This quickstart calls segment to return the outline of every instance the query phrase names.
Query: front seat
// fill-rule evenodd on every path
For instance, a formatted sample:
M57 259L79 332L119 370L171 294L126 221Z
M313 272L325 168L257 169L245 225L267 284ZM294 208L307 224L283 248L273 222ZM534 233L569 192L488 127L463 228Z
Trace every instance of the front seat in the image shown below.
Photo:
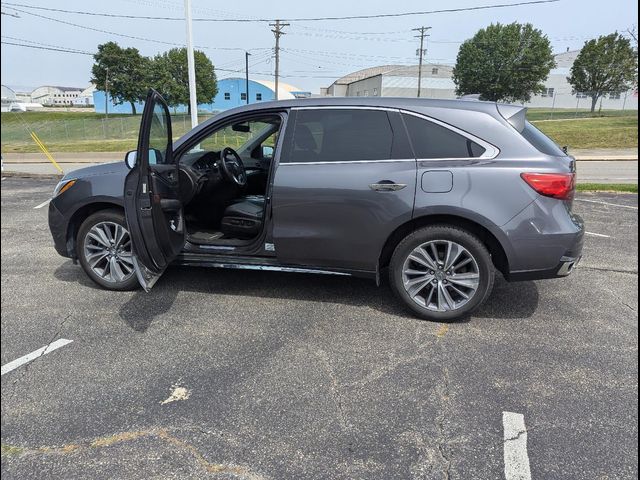
M220 228L225 237L244 239L252 238L258 235L262 229L263 222L264 202L264 196L255 195L244 197L227 207L224 212Z

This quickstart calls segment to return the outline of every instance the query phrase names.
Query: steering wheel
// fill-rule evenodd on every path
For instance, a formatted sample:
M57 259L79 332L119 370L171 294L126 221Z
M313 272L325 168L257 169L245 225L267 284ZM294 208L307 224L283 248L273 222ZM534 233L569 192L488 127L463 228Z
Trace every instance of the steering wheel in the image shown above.
M241 158L235 150L229 147L225 147L221 153L221 169L226 179L240 187L244 187L247 182L246 170Z

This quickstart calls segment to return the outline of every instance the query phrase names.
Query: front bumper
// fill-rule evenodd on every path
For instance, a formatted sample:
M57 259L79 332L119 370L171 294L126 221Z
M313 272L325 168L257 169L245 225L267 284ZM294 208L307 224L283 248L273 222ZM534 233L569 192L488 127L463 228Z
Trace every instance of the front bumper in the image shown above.
M67 246L67 240L66 236L68 223L66 219L55 206L53 200L49 203L48 216L48 222L51 234L52 235L55 249L61 256L70 257L70 256Z

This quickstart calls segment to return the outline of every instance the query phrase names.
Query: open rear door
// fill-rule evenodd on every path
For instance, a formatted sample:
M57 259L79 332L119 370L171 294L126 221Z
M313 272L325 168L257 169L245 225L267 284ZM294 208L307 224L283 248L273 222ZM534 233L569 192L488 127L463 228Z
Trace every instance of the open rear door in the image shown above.
M163 98L154 90L149 90L142 117L135 162L125 180L124 199L126 217L132 241L134 266L141 285L146 291L150 290L169 264L181 251L185 242L185 228L182 203L179 198L179 183L178 166L173 156L171 121L168 107ZM129 157L128 166L132 163Z

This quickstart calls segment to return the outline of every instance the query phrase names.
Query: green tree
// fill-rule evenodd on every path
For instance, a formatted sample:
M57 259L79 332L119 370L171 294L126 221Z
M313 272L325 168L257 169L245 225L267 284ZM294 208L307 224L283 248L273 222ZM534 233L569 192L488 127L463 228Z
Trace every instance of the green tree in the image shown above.
M497 23L478 31L473 37L461 44L453 72L453 77L457 95L472 94L480 94L481 99L493 101L529 101L532 95L543 91L545 81L551 69L556 66L549 40L542 32L531 25L515 23L504 25Z
M108 88L109 95L117 105L128 101L131 105L132 111L136 115L135 102L142 101L146 98L149 82L149 76L150 59L141 55L136 48L121 48L116 42L108 42L98 46L98 51L94 56L95 63L92 68L92 76L91 80L99 91L104 91Z
M636 80L637 72L637 53L632 46L630 40L615 32L611 34L587 41L580 51L574 62L567 80L572 86L574 92L581 92L592 98L591 111L595 110L598 99L606 93L619 93L630 89Z
M153 87L161 93L170 106L187 105L190 113L187 52L186 48L175 48L156 56L153 60ZM194 50L197 103L210 103L218 92L217 81L213 64L203 51Z

